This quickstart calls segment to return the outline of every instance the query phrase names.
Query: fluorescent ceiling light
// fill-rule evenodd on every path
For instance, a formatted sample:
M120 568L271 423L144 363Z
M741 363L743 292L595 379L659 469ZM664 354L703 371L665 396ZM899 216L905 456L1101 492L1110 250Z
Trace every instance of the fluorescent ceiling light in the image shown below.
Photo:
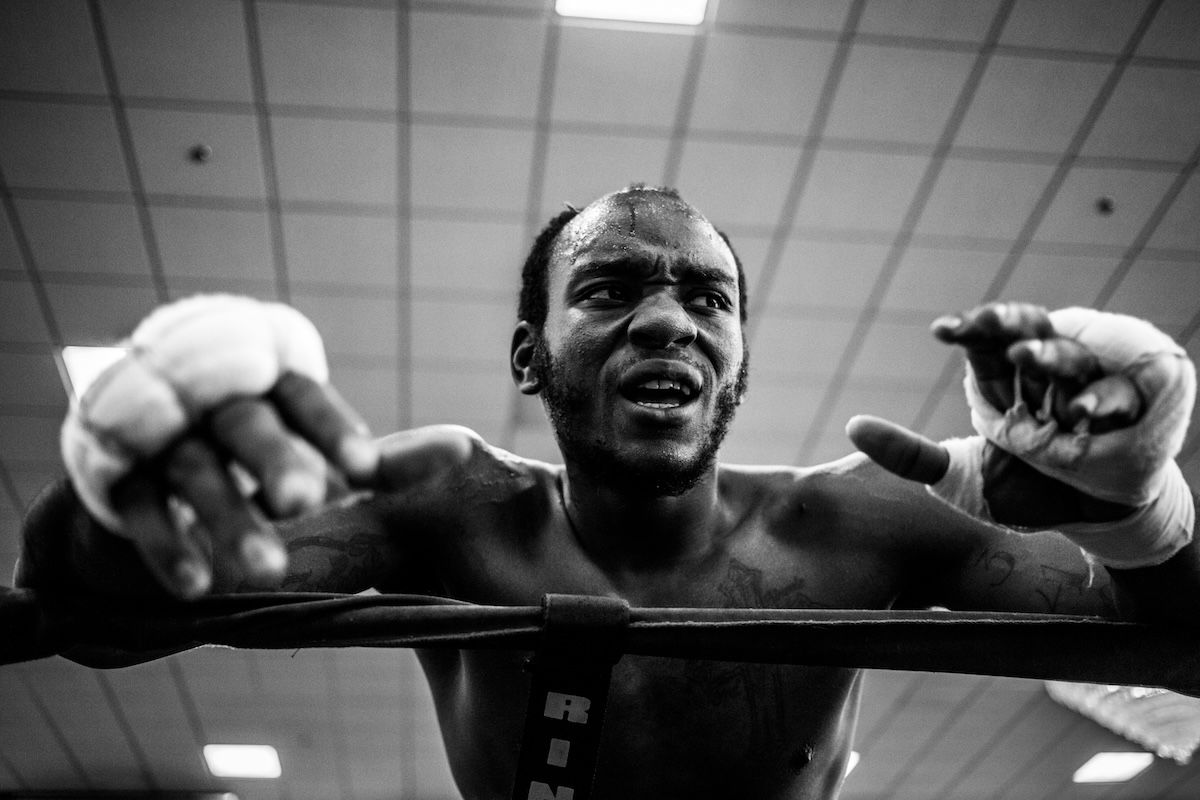
M281 767L277 752L274 748L268 745L245 745L212 744L204 746L203 751L210 772L217 777L246 778L278 778L281 774Z
M847 762L845 770L844 777L848 776L858 764L860 760L860 753L857 751L852 751Z
M126 348L116 347L67 346L62 349L62 357L68 378L67 392L77 397L82 395L88 386L109 366L121 358L126 352Z
M1154 756L1146 752L1102 752L1096 754L1077 770L1073 776L1073 783L1111 783L1128 781L1148 767L1153 762Z
M556 0L556 11L562 16L624 21L689 25L697 25L703 22L707 0Z

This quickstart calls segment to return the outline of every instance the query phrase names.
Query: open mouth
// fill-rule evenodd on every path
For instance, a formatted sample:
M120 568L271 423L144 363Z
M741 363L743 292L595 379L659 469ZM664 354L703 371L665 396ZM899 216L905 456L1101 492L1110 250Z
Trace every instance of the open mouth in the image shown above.
M673 361L657 360L638 364L625 374L618 390L624 398L640 407L657 410L669 410L682 407L698 399L702 384L701 376L688 365Z
M679 407L690 401L695 396L691 387L678 381L667 379L652 379L636 384L623 391L623 395L628 399L641 406L657 409L667 409Z

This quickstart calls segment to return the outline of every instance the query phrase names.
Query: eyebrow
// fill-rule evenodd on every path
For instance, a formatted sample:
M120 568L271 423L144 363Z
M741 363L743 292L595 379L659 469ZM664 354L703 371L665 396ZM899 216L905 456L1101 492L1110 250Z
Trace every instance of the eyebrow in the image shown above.
M608 260L587 261L578 265L571 279L572 282L594 278L611 276L644 278L648 272L654 270L657 262L653 260L636 256L631 256ZM737 287L737 279L725 270L692 262L682 262L675 269L683 283Z

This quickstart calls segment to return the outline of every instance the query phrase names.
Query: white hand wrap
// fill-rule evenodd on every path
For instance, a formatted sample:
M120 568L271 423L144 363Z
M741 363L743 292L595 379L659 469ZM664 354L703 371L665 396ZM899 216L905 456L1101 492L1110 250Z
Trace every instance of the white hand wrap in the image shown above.
M1001 413L984 398L968 364L965 386L974 426L980 434L1041 472L1096 498L1138 507L1131 516L1113 523L1081 523L1059 526L1060 530L1105 565L1124 569L1160 564L1191 541L1195 512L1190 491L1174 459L1182 446L1195 399L1196 380L1194 367L1181 347L1148 322L1131 317L1072 307L1049 314L1057 334L1078 340L1097 356L1104 374L1123 374L1135 384L1145 404L1142 416L1133 426L1096 435L1062 430L1050 415L1034 413L1019 398L1013 407ZM952 461L946 476L929 491L979 517L989 519L983 495L981 467L983 438L945 442Z
M78 493L89 512L110 529L120 531L123 524L111 504L110 491L114 484L131 470L135 462L159 453L201 415L233 397L262 395L270 389L285 371L294 371L323 383L328 380L328 369L319 333L308 319L290 306L230 295L201 295L163 306L146 318L131 335L128 354L101 374L79 400L73 400L61 432L61 448L65 464Z

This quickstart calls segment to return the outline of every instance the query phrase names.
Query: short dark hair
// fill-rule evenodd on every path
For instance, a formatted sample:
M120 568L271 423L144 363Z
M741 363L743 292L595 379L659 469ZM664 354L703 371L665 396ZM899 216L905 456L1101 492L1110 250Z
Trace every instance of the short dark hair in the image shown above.
M518 319L529 323L540 331L545 322L548 306L548 270L554 243L562 229L581 212L569 204L566 209L549 220L536 237L522 269L522 282L518 306ZM717 228L717 233L733 255L737 273L738 283L740 318L743 325L748 319L746 280L743 265L729 238ZM676 189L667 187L650 187L639 183L628 186L623 191L651 191L671 198L686 203Z

